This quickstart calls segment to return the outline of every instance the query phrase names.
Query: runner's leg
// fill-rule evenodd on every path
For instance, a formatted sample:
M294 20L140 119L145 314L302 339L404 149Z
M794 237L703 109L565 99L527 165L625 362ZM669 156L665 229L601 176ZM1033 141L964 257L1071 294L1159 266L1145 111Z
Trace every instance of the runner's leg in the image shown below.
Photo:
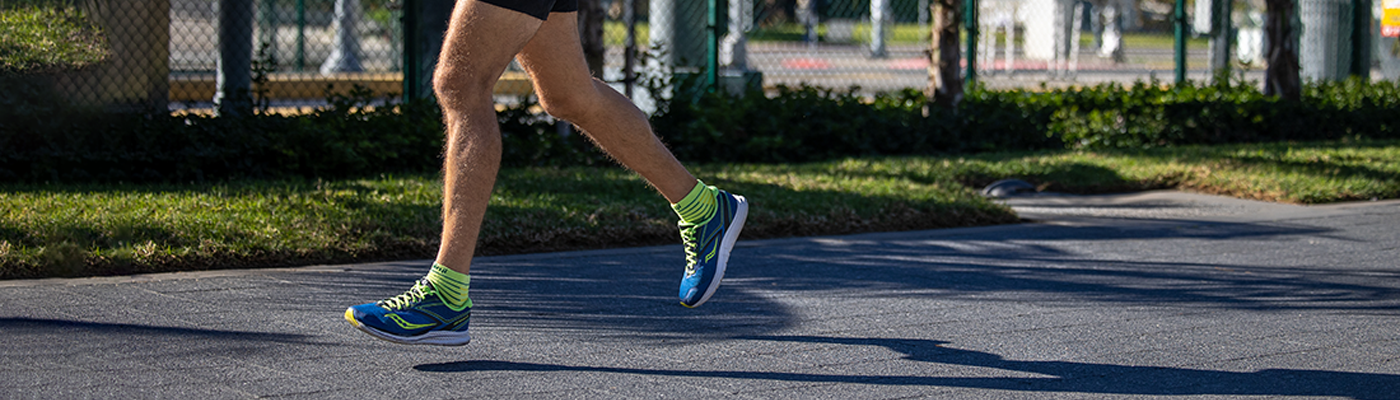
M577 125L603 149L625 166L637 172L649 182L671 203L679 203L696 185L696 180L653 133L646 115L624 96L589 74L578 34L577 12L552 13L535 36L518 55L519 62L531 76L542 105L549 114Z
M746 199L698 182L676 159L654 134L646 116L626 98L599 80L592 78L587 69L578 35L576 13L553 13L517 57L531 76L542 106L552 115L577 124L602 148L624 165L640 174L666 198L680 217L680 230L687 261L678 292L681 304L688 307L700 306L712 296L722 281L730 254L746 220L748 204Z
M495 179L501 154L501 140L492 97L495 82L514 56L533 36L542 22L536 17L474 0L457 1L434 79L434 87L443 111L447 134L442 241L437 259L425 278L418 280L406 293L380 301L348 307L343 317L353 326L375 337L398 343L460 346L470 343L469 326L472 303L468 295L470 263L480 226ZM533 6L548 5L544 1Z
M434 77L434 89L443 110L447 134L444 171L444 201L441 243L436 262L460 273L468 274L482 219L486 209L499 167L501 152L501 137L494 107L493 92L495 83L514 57L535 35L543 21L525 14L477 1L459 1L452 17Z

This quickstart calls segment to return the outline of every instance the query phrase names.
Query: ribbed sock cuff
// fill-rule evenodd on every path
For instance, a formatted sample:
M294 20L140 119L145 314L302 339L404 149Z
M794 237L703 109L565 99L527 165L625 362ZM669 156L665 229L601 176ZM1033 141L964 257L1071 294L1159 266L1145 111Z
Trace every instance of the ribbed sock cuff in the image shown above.
M715 194L718 189L704 184L704 182L697 180L697 184L688 195L679 202L671 205L673 209L682 221L688 224L697 224L702 223L710 219L716 211L717 207L717 199Z
M454 271L440 264L434 263L427 277L449 308L459 311L473 306L468 294L470 275Z

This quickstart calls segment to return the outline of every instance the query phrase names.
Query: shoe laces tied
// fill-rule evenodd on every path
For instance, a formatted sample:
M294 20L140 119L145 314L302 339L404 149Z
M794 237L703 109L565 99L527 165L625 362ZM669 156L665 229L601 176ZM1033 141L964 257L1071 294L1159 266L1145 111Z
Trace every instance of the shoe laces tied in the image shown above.
M696 233L699 229L699 225L683 225L680 231L683 241L684 247L684 251L686 255L686 273L689 274L693 273L694 269L698 262L699 254L699 242L695 237Z
M409 289L404 293L391 298L380 301L378 305L390 310L401 310L419 302L433 289L426 277L414 283L414 286Z

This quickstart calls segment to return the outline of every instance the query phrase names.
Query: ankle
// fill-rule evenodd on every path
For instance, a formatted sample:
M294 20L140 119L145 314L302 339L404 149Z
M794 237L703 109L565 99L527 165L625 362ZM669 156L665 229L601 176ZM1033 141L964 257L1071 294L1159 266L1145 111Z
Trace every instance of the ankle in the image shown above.
M673 209L684 223L691 224L703 223L711 218L717 210L716 188L707 185L702 181L697 180L696 186L679 202L671 205Z
M459 311L473 306L468 292L470 281L470 275L454 271L443 265L434 263L427 276L428 281L432 283L439 296L452 310Z

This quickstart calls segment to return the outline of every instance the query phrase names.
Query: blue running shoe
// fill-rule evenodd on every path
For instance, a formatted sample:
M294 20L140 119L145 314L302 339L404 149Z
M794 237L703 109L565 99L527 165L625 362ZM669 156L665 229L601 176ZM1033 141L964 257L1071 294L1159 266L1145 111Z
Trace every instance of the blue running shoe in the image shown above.
M450 308L439 297L438 293L428 279L424 278L403 294L382 301L352 306L346 310L345 317L353 326L377 338L397 343L454 346L467 345L471 339L468 333L470 306L458 311Z
M679 296L681 305L692 308L697 307L707 301L715 292L722 280L731 251L745 222L748 209L748 204L746 198L713 188L717 193L716 214L707 221L697 224L688 224L683 221L679 224L687 259L687 264L679 288Z

